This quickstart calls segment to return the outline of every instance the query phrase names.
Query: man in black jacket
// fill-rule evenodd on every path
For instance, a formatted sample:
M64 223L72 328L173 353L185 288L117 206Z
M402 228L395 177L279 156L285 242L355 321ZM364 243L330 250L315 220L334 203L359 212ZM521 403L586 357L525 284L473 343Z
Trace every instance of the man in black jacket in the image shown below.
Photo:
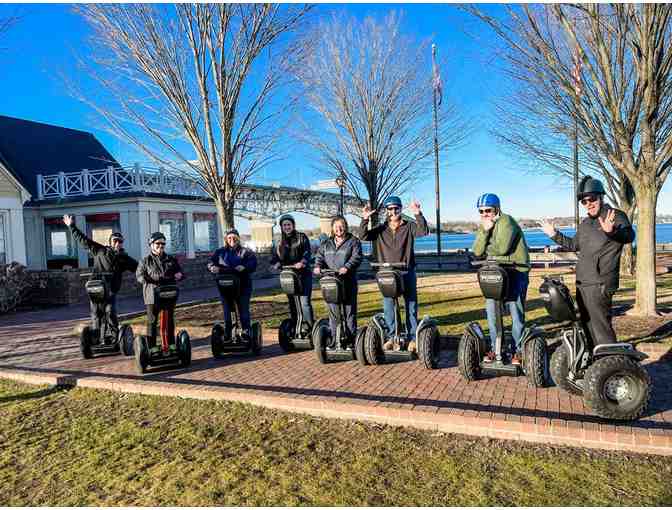
M613 295L619 286L620 259L623 245L633 242L635 233L626 215L621 211L613 208L604 202L605 189L600 181L587 176L583 178L579 184L577 198L586 209L588 216L579 224L575 238L569 237L557 231L552 224L544 220L541 225L545 233L556 243L571 251L579 252L576 269L577 301L582 321L587 326L595 345L618 342L611 322L611 310Z
M104 246L89 238L77 228L71 215L63 215L64 225L68 226L74 238L90 252L93 259L93 274L110 273L108 281L110 288L109 299L105 306L106 319L115 337L118 333L118 321L116 309L116 298L121 286L122 273L126 271L135 272L139 263L127 254L123 248L124 239L121 233L116 232L111 234L108 246ZM91 319L95 329L100 329L97 314L97 305L92 302L90 304Z

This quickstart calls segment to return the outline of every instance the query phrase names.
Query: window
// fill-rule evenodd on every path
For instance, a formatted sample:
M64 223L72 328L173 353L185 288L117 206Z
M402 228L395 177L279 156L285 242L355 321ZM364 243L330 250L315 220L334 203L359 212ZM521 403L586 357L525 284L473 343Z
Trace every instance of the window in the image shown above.
M7 245L6 241L7 235L5 231L5 215L2 213L0 213L0 264L8 264L7 255L6 251Z
M172 254L182 254L186 253L186 228L185 213L181 212L159 212L159 231L165 235L166 239L166 252Z
M218 229L216 217L215 213L194 213L194 228L195 252L210 252L216 250L218 247Z
M47 266L50 269L59 269L66 265L74 267L78 267L77 252L77 248L68 228L63 223L61 217L57 218L45 218L45 234Z

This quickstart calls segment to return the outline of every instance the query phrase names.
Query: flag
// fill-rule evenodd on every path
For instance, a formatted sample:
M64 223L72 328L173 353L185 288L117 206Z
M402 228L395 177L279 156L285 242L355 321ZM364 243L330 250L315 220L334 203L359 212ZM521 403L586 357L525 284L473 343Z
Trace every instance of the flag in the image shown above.
M582 62L579 55L578 45L574 51L573 57L574 65L572 72L575 93L577 98L581 95L582 91L582 76L581 78Z
M442 99L442 84L440 75L438 70L438 66L436 62L436 45L432 43L432 68L433 78L432 82L434 90L438 96L438 105L441 105Z

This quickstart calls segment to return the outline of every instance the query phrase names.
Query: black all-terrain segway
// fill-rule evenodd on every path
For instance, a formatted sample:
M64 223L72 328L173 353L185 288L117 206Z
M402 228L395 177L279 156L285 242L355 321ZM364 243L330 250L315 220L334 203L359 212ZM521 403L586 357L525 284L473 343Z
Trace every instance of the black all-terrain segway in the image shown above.
M295 322L290 318L284 319L280 325L278 332L278 339L280 347L286 352L294 350L310 350L314 349L312 337L312 328L309 322L304 318L300 300L303 287L299 271L292 266L283 266L280 275L280 282L282 291L294 300L297 317Z
M237 302L240 292L240 276L232 272L225 272L216 275L215 280L221 296L229 305L232 316L232 330L226 335L225 324L219 322L214 325L211 334L211 345L213 356L217 358L226 353L250 353L258 356L262 350L262 329L259 322L251 322L251 335L242 329L239 319L239 312Z
M564 330L561 335L562 341L551 357L550 366L551 379L562 389L576 395L583 395L585 405L601 417L616 420L635 420L644 414L648 406L651 389L650 376L640 363L649 356L639 351L630 343L595 344L589 332L580 319L580 313L567 287L561 278L546 276L540 288L540 294L549 315L556 321L571 321L571 329Z
M346 293L353 290L347 288L347 284L343 277L335 271L322 268L321 273L320 285L325 303L337 305L336 319L337 323L335 336L331 332L329 320L324 318L319 320L313 329L313 344L318 359L322 364L333 361L349 361L355 359L355 346L357 342L362 343L367 327L359 328L353 337L348 334L345 311Z
M503 323L504 305L508 289L508 274L506 270L507 264L499 263L493 260L472 263L481 266L478 271L478 280L483 296L496 301L496 344L489 349L489 342L479 324L475 322L468 324L458 346L458 366L460 374L468 381L477 380L482 374L514 376L525 374L531 386L542 387L546 385L548 370L548 353L545 340L537 328L525 328L521 339L522 359L521 365L511 364L511 356L515 353L506 353L503 346L505 335ZM487 351L494 351L495 359L491 361L483 359Z
M174 314L175 305L180 294L177 285L165 284L156 286L154 293L155 304L159 307L159 319L158 317L160 343L157 342L157 338L151 338L147 335L139 335L135 337L134 349L135 353L135 362L137 370L140 374L145 373L148 366L172 365L179 365L187 368L191 363L191 344L189 336L186 330L181 330L176 336L174 328L169 328L169 314Z
M130 325L120 325L116 335L111 325L105 310L110 294L110 285L111 273L98 273L84 285L90 301L95 305L98 327L94 324L83 326L80 335L80 349L83 359L89 359L95 354L121 352L127 356L133 355L133 332Z
M390 330L385 320L383 312L376 314L370 321L365 335L356 342L355 350L358 361L363 365L370 364L375 365L380 364L414 360L419 358L426 368L433 369L438 367L440 355L440 338L436 321L427 316L422 319L416 329L416 339L417 353L408 350L410 342L409 335L402 323L401 309L399 299L403 295L404 285L402 273L407 267L405 263L371 263L372 268L379 268L376 277L379 289L384 297L392 298L394 302L394 308L396 320L394 330ZM392 342L392 349L384 349L384 343Z

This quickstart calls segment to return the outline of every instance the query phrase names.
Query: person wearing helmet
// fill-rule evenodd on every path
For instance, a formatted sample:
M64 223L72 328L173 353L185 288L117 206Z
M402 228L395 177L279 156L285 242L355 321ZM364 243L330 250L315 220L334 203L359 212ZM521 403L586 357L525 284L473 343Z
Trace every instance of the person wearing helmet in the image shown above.
M309 239L305 234L296 230L294 217L289 214L283 214L278 221L281 228L281 239L277 246L273 247L270 263L277 271L283 266L292 266L298 271L302 284L302 293L300 300L304 319L312 327L314 320L313 308L311 303L312 287L312 274L310 266L312 252ZM293 296L288 296L290 315L293 321L297 321L297 313Z
M502 212L500 200L496 194L486 193L479 197L476 203L481 222L472 247L473 254L477 257L488 257L507 264L506 268L509 279L509 286L505 302L512 318L513 353L511 359L511 364L520 365L522 360L521 349L521 343L525 322L525 303L529 280L530 260L528 247L521 228L513 217ZM486 311L492 347L496 342L496 302L492 299L486 299ZM495 360L495 354L491 349L485 355L484 361L491 362Z
M135 272L139 263L127 254L123 247L124 238L121 233L115 232L110 235L108 245L105 246L92 240L76 227L73 216L69 215L63 215L63 222L70 230L74 238L89 251L93 259L93 275L104 273L112 274L109 278L110 291L109 298L105 306L105 317L115 338L118 333L117 300L117 294L121 287L122 275L124 271ZM92 323L95 329L101 328L96 310L97 306L94 302L90 302L90 312Z
M613 295L619 286L620 259L623 246L634 241L635 233L625 213L612 207L604 201L605 191L601 181L585 175L580 182L577 191L577 199L586 210L587 216L580 222L575 237L569 237L558 231L552 223L546 220L541 223L543 231L556 243L571 251L578 252L576 271L576 298L580 313L580 318L591 334L594 344L617 343L617 338L612 325L611 310Z
M216 274L227 271L234 272L239 276L240 288L236 303L239 311L241 326L247 335L251 336L250 301L253 288L251 274L257 269L257 259L254 251L244 247L240 244L240 235L236 229L230 229L225 236L225 246L218 249L214 252L207 266L211 273ZM223 308L226 338L230 338L233 326L229 301L220 294L220 298Z
M175 257L165 253L166 241L165 235L161 232L153 232L149 239L150 253L141 261L136 271L136 279L143 287L143 296L146 307L146 334L152 343L150 349L154 347L157 336L157 325L159 310L155 303L155 288L160 285L170 285L185 279L181 266ZM174 330L174 314L171 309L167 315L168 319L167 330L170 331Z
M357 275L357 270L362 260L362 252L361 241L349 232L347 220L341 215L334 217L331 222L331 236L319 246L316 258L314 273L319 276L323 269L330 269L338 272L343 279L345 286L345 319L348 337L354 340L357 329L356 315L357 311L357 294L358 290ZM328 303L329 320L332 338L336 338L336 331L338 322L339 304Z
M412 352L416 350L415 334L418 322L417 281L414 247L415 239L429 234L428 224L421 211L420 204L414 200L410 203L409 208L415 217L415 222L409 222L402 217L402 203L400 198L396 196L389 196L382 205L386 212L386 219L383 223L372 227L370 219L375 212L368 204L363 208L361 228L362 240L375 242L378 263L395 263L402 262L406 264L408 270L403 272L406 327L410 337L408 350ZM384 296L383 301L385 321L392 331L395 325L394 300ZM392 348L392 342L388 340L383 347L388 350Z

